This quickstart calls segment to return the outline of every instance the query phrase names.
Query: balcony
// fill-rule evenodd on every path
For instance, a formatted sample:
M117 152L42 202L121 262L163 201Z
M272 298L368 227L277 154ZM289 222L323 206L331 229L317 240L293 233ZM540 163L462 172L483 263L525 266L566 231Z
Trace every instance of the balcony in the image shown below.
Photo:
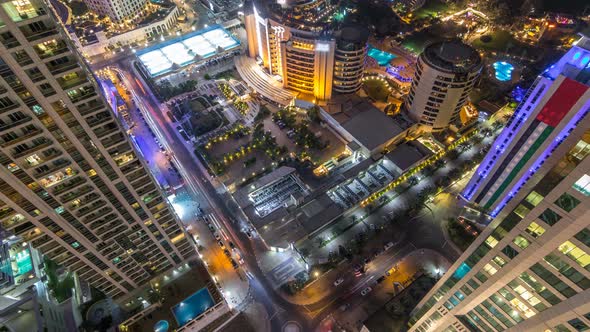
M91 87L85 87L75 90L71 90L67 92L68 95L72 103L76 103L84 100L97 95L93 88Z
M111 114L107 111L105 111L89 117L85 119L90 127L94 127L97 125L102 124L111 120L112 120L112 118Z
M61 40L57 41L53 39L52 41L48 41L44 43L39 44L34 47L37 53L41 59L45 59L60 55L70 51L66 44Z
M58 170L63 168L71 164L70 160L64 159L59 159L54 162L50 165L48 165L48 168L42 171L36 173L36 177L42 177L55 172Z
M76 191L67 193L60 197L59 200L62 204L64 204L72 200L92 191L94 191L93 190L92 186L87 185L83 187L82 187Z
M69 61L64 63L55 65L47 65L48 68L53 75L58 75L74 69L79 68L79 66L77 62L73 61Z
M35 128L34 130L30 130L25 134L14 139L0 143L0 146L4 148L20 142L33 137L43 132L42 131L41 129Z
M82 217L88 213L89 213L97 209L106 205L106 202L102 200L100 200L94 203L83 207L78 210L77 210L75 215L78 217Z
M8 38L0 40L0 44L1 43L8 49L14 48L15 47L20 46L20 44L16 38L12 37L13 38Z
M81 177L76 177L65 183L61 183L55 186L53 192L54 195L58 195L65 192L73 189L85 182L85 179Z
M84 116L105 108L104 104L98 100L93 100L89 102L79 106L78 109L79 113Z
M101 138L112 133L119 131L119 127L113 122L111 122L97 129L93 130L97 137Z
M79 85L89 83L85 75L79 72L75 72L63 76L63 77L58 78L57 81L61 87L61 88L65 90L70 89Z
M44 22L36 22L41 24L42 25L42 29L38 30L39 31L33 30L28 25L25 29L21 28L21 30L29 42L33 42L47 37L53 36L58 34L58 31L56 27L47 27L42 23Z
M0 132L5 130L14 128L20 125L28 122L32 120L33 119L29 116L25 116L21 118L8 124L0 122Z

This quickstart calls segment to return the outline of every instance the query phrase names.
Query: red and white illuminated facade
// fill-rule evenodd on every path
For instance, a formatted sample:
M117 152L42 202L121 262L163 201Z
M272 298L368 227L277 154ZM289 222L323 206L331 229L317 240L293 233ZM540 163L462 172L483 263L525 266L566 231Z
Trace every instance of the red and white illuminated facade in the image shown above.
M584 37L554 65L539 76L469 183L463 195L491 212L496 217L415 308L409 321L410 331L442 331L446 332L469 331L549 331L553 332L582 331L590 329L590 157L590 39Z
M466 187L463 196L468 200L477 204L495 216L499 213L531 177L541 174L552 166L547 160L554 154L558 154L574 144L576 138L568 134L575 130L583 130L578 124L585 116L590 106L589 70L590 54L590 39L583 38L573 48L556 63L539 76L528 91L523 102L518 106L503 132L498 136L491 149Z

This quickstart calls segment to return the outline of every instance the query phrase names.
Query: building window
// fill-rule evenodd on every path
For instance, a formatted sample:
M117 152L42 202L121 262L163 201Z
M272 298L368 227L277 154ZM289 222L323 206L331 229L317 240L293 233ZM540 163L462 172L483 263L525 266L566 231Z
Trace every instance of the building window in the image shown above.
M561 219L561 216L552 210L548 208L539 216L539 220L540 219L549 225L552 226L556 223Z
M583 175L583 176L576 181L572 187L576 190L578 191L586 196L590 196L590 176L586 174Z
M531 211L527 207L521 204L514 210L514 213L518 215L519 217L523 218Z
M503 258L499 256L495 256L493 259L493 260L498 266L502 267L507 263Z
M586 268L590 263L590 256L583 250L579 248L570 241L567 241L558 247L558 250L572 259L578 263L582 267Z
M537 238L544 234L545 230L545 229L535 222L531 222L529 226L527 227L526 232L532 236L533 238Z
M502 248L502 253L504 253L508 258L512 259L518 255L518 251L513 248L509 245L507 245L503 250Z
M489 245L492 249L493 248L497 245L499 241L495 238L493 236L489 236L486 240L485 243Z
M519 235L514 238L513 243L515 244L522 249L526 249L530 244L530 241L528 240L524 237L520 235Z
M483 270L489 274L490 276L493 275L498 271L495 267L488 263L483 268Z
M583 322L579 319L578 318L574 318L574 319L568 321L568 324L573 327L576 331L586 331L590 329L590 327Z
M526 197L526 201L530 203L531 205L536 206L542 201L544 197L538 193L534 191L533 191Z
M576 234L574 237L588 247L590 247L590 230L586 228Z
M563 193L554 203L564 210L568 212L572 211L580 202L579 200L572 196L567 193Z

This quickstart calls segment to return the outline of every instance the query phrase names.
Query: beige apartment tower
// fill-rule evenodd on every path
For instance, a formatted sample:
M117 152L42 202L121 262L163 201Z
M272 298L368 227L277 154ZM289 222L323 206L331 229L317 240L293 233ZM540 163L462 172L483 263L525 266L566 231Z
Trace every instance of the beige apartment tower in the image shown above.
M467 103L469 95L473 88L482 70L482 61L478 52L471 47L459 41L453 41L435 42L426 47L419 57L416 65L416 69L411 88L405 106L411 118L418 122L425 131L431 131L435 132L444 130L457 121L462 107Z
M120 298L147 282L155 276L183 263L194 254L194 249L161 192L104 101L92 74L70 43L46 5L39 0L0 1L0 228L14 240L19 240L23 247L30 246L111 297Z

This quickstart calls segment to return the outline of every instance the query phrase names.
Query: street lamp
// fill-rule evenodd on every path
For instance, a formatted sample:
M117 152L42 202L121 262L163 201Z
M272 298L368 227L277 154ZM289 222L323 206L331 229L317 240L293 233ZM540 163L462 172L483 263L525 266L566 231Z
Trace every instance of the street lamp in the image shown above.
M319 273L320 272L316 271L315 270L314 275L316 278L319 277Z

